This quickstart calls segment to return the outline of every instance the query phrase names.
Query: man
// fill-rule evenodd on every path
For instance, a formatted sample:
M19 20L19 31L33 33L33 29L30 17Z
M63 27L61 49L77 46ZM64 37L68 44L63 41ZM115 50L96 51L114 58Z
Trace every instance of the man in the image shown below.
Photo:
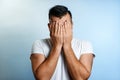
M48 38L49 39L36 40L33 45L32 48L32 53L30 58L31 60L33 72L34 75L36 80L87 80L89 77L91 72L93 61L94 56L93 53L92 48L90 43L86 41L82 41L75 39L73 39L73 33L72 35L73 25L71 12L70 12L67 7L60 5L56 5L49 10L49 21L48 26L50 33L50 39Z

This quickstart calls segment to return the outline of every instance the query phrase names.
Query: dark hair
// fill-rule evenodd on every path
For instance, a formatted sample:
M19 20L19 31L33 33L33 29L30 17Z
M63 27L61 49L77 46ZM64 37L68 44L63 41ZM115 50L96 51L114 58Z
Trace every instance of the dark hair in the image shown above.
M67 7L61 5L57 5L53 7L49 10L49 19L53 16L61 18L62 17L68 13L70 16L72 20L72 15L70 11L69 11Z

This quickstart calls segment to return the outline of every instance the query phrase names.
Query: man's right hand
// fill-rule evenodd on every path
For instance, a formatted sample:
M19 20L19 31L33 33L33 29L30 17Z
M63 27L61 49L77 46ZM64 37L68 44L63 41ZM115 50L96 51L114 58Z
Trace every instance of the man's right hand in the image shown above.
M56 21L57 22L52 22L47 26L49 26L50 34L51 39L53 47L57 47L62 48L63 42L63 33L62 24L60 22Z

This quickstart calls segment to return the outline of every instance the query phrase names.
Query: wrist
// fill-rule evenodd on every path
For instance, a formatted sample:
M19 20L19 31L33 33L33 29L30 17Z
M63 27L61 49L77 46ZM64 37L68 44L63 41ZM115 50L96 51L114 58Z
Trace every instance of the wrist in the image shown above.
M68 49L72 48L72 45L70 44L64 44L63 47L64 49Z
M61 50L62 46L63 45L53 45L53 48L59 50Z
M51 50L53 53L54 54L58 54L59 55L61 51L62 47L59 45L53 45Z

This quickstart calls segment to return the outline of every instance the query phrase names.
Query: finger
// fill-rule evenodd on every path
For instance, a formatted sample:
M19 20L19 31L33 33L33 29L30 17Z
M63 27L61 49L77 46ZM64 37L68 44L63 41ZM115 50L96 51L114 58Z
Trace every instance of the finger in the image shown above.
M71 31L73 27L73 24L70 20L68 23L70 27Z
M55 25L55 33L58 33L59 26L59 22L56 22Z
M63 37L65 34L65 23L61 26L62 28L61 30L62 32Z
M59 27L59 31L62 38L63 35L63 25L60 25Z
M64 29L62 24L60 27L60 35L62 39L63 42L64 39Z
M68 28L67 23L67 21L65 21L64 26L64 31L66 34L67 31L67 26Z
M66 29L69 33L70 32L72 31L72 27L70 21L67 21L66 24Z
M61 27L59 23L58 25L58 29L57 33L60 34L61 34Z
M70 21L68 21L68 25L70 28L71 30L72 28L72 26Z

